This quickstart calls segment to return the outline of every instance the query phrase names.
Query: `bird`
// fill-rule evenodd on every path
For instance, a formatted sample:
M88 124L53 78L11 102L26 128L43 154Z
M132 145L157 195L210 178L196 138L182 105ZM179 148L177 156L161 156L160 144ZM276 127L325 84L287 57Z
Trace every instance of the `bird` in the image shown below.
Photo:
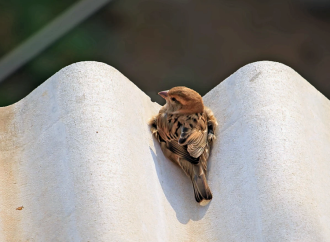
M182 86L178 86L165 91L158 92L159 95L166 100L166 104L160 109L158 114L152 117L148 123L151 131L159 143L162 151L165 156L181 168L187 176L191 179L193 187L195 199L202 207L206 205L212 200L212 193L206 179L207 169L207 164L210 152L212 142L216 139L215 132L218 123L212 111L203 104L203 100L199 93L189 88Z

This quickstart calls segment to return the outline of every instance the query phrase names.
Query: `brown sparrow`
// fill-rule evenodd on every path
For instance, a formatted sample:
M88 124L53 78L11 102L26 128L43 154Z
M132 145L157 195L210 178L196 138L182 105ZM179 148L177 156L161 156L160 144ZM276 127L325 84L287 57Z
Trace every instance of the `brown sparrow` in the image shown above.
M160 109L159 113L150 120L149 123L152 132L158 141L165 156L176 164L180 166L192 182L196 201L203 206L207 205L212 198L212 194L206 179L207 161L209 156L211 143L215 138L215 131L217 122L211 110L204 106L202 98L197 92L186 87L175 87L167 91L157 93L166 100L166 104Z

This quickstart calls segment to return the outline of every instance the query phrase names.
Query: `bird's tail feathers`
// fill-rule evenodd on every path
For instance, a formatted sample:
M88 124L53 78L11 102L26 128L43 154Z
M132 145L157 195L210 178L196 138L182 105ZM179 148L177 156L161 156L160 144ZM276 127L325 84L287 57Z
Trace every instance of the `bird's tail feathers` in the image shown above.
M206 180L206 177L201 165L195 165L194 170L194 176L192 177L192 181L195 197L196 201L202 206L204 206L208 204L212 198L212 193L210 189Z

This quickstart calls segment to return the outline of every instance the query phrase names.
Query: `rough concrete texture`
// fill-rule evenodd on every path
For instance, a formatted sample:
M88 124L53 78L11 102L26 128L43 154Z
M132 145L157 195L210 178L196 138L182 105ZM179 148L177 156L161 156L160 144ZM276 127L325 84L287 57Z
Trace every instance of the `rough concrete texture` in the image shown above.
M330 241L330 102L298 74L287 66L272 62L257 62L243 67L204 96L205 104L213 110L219 122L216 141L210 158L208 179L214 198L208 206L202 207L195 202L192 187L189 180L180 169L165 159L158 145L151 135L147 123L150 116L157 113L160 106L155 103L117 70L105 64L94 62L81 62L67 67L57 73L20 102L0 109L0 241L240 241ZM15 210L22 205L23 210Z

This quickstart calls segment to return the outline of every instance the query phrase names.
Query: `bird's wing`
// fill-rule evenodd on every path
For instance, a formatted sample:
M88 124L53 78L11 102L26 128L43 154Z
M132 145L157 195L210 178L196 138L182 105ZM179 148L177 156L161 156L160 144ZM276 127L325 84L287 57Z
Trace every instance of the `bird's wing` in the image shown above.
M197 115L190 115L192 116L187 116L187 118L183 123L181 130L180 136L178 142L180 146L186 147L187 151L191 157L198 158L202 165L205 171L206 171L208 155L209 154L208 135L207 119L206 115L199 116Z
M193 164L198 164L199 162L199 157L192 157L188 151L187 150L187 146L181 146L178 142L177 140L170 140L172 141L168 141L168 149L172 152L179 156L179 157L184 159L192 163Z
M187 146L187 150L190 155L195 158L196 158L200 157L203 153L208 141L207 142L208 133L207 122L207 118L205 114L203 115L194 114L194 115L187 116L186 120L182 121L181 119L181 121L183 124L181 130L180 137L178 141L178 143L184 146Z
M203 131L199 130L199 131L195 129L190 131L184 128L183 127L180 137L179 142L178 144L182 147L186 147L186 149L190 156L196 159L199 159L200 164L201 163L204 170L205 172L207 169L207 162L209 155L209 150L210 152L208 141L208 130L206 129Z
M192 163L193 164L198 164L199 160L198 157L192 157L187 150L187 146L183 146L178 143L178 139L180 134L180 130L182 123L180 122L179 121L177 116L173 115L168 115L165 113L158 115L157 123L158 131L159 134L161 139L165 141L169 150L180 157Z
M187 150L191 156L197 158L201 156L207 144L207 134L208 136L207 129L203 131L199 130L200 131L195 130L190 134L186 140L185 144L187 145Z
M195 114L193 115L182 116L168 115L164 113L158 116L158 120L157 124L158 128L158 132L160 136L167 144L168 149L175 154L184 159L194 164L198 164L201 156L205 156L204 152L207 145L208 130L207 128L206 117ZM203 167L206 167L206 163L207 159L202 159Z

